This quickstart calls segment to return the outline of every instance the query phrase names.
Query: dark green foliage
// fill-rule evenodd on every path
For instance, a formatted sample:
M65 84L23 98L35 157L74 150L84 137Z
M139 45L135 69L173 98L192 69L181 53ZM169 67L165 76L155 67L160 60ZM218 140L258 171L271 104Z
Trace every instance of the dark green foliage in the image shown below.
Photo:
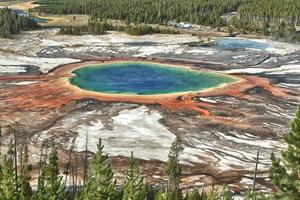
M300 0L250 0L249 3L243 4L238 8L238 16L241 20L246 22L261 23L261 24L267 21L270 24L279 24L283 21L287 23L300 24Z
M246 200L276 200L276 198L275 198L271 195L267 196L264 194L260 192L261 193L256 194L251 191L247 191L244 198Z
M0 175L0 200L17 200L19 195L17 190L18 184L18 183L15 178L14 159L14 147L13 140L11 140L9 144L9 147L7 152L3 157L2 161L0 164L2 164L0 167L1 170Z
M123 31L131 35L139 35L156 34L179 34L179 31L165 28L160 28L144 25L145 26L140 25L136 26L129 26L131 25L123 27L122 26L117 28L119 31Z
M241 3L249 1L249 0L192 0L167 0L169 1L161 0L113 0L115 1L107 0L74 0L71 2L67 0L41 0L36 3L43 5L47 5L33 9L40 12L55 14L89 14L95 19L115 19L125 21L129 24L133 23L137 24L141 23L152 24L167 24L168 21L172 20L183 21L187 21L199 24L218 26L225 24L221 17L223 13L235 11Z
M228 189L230 188L224 187L222 193L221 191L220 199L223 200L233 200L233 196L231 191Z
M21 32L22 30L26 30L38 28L40 27L34 20L29 17L19 16L15 13L13 13L10 9L4 8L5 9L0 9L0 37L8 38L11 37L12 34L17 34Z
M294 24L288 24L284 22L282 22L279 26L277 30L275 31L273 35L277 37L286 39L287 40L299 40L300 42L300 35L297 35L297 32L295 27Z
M171 149L168 156L168 161L166 171L167 176L168 174L167 196L167 198L170 200L178 200L182 199L182 195L181 190L179 186L180 183L181 167L179 163L179 156L181 153L183 149L180 145L178 141L176 139L176 141L172 143Z
M99 143L97 146L98 150L94 156L93 156L91 161L90 163L88 177L80 196L79 195L78 199L83 200L90 200L95 199L104 200L111 200L115 199L116 191L115 181L113 179L113 173L111 167L107 162L107 160L108 156L103 154L103 149L104 147L101 142L101 139L99 139Z
M68 35L78 35L87 34L102 35L107 33L107 31L113 30L113 26L109 23L97 21L92 21L94 22L90 22L86 25L79 27L64 27L59 30L59 34Z
M43 5L34 9L35 11L53 14L87 14L91 16L93 20L100 20L113 19L125 21L128 25L132 23L137 24L143 23L148 24L161 24L166 25L168 21L174 20L178 21L185 21L197 24L206 25L217 27L227 25L221 16L230 12L237 11L237 16L230 20L230 24L237 28L241 33L250 32L259 32L265 35L269 35L272 28L272 35L276 36L278 27L282 22L293 25L300 25L300 0L183 0L127 0L75 0L71 1L65 0L41 0L36 3ZM142 35L144 31L148 34L152 31L140 27L130 28L130 26L125 29L134 35ZM290 34L293 29L286 28L285 33L281 37L290 40L300 40L300 35ZM78 30L75 28L73 35L78 34Z
M61 29L60 27L59 34L66 35L81 35L85 32L83 32L84 29L80 27L62 27Z
M62 200L66 199L67 194L65 189L66 189L64 184L62 180L63 176L61 174L58 165L57 148L53 145L50 152L49 157L45 158L41 165L41 173L38 180L38 187L33 197L33 200Z
M193 191L187 193L187 197L186 200L204 200L204 196L202 195L200 195L199 191L194 189Z
M136 162L134 158L133 157L133 153L131 153L131 157L129 162L129 166L127 171L126 178L124 185L124 192L122 200L141 200L145 199L145 186L143 182L143 178L140 178L139 174L139 170Z
M154 187L153 185L145 183L147 184L145 186L146 200L155 200L156 193L158 192L158 188Z
M32 167L28 162L29 155L28 154L28 146L25 144L26 145L22 146L22 149L20 153L20 168L21 166L20 172L19 179L18 177L19 183L19 200L30 200L32 195L32 190L30 184L31 177L30 174Z
M17 200L18 198L18 193L16 189L16 183L14 178L14 169L12 164L13 162L13 158L12 156L8 154L9 155L5 155L3 160L1 168L1 173L0 171L1 176L0 181L1 179L0 186L0 200Z
M242 32L259 32L265 35L270 35L287 40L300 40L300 36L296 34L295 25L300 25L300 0L253 0L245 4L243 4L239 7L237 12L237 16L233 18L230 22L232 24Z
M299 108L294 119L291 124L291 130L284 138L288 145L288 149L282 152L282 160L276 158L274 154L271 155L272 165L270 169L270 176L272 183L276 186L277 190L276 197L278 199L283 199L296 200L300 199L300 108Z
M118 31L122 31L127 33L131 35L143 35L160 33L161 34L179 34L179 31L165 28L160 28L144 25L145 26L140 25L134 26L129 25L123 26L114 26L111 24L106 22L96 21L92 21L94 22L89 22L88 25L83 26L79 27L64 27L59 30L59 34L70 35L78 35L87 34L102 35L107 33L107 31L112 31L110 30Z

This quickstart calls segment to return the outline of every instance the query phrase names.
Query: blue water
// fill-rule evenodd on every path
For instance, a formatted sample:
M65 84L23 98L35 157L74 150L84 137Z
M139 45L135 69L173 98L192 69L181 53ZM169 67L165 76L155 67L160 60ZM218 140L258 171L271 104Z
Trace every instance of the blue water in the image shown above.
M71 83L83 89L87 90L113 94L136 94L140 95L163 94L178 92L197 91L218 86L224 83L228 83L236 81L234 78L227 76L213 73L190 70L180 67L172 67L161 64L156 64L141 62L120 62L116 63L94 66L88 66L72 71L76 75L70 79Z
M17 15L26 17L30 17L38 23L47 23L48 21L49 20L42 18L29 16L31 15L27 12L23 10L18 9L14 9L11 11L17 14Z
M252 49L265 50L270 46L266 43L260 42L251 41L253 40L234 38L218 38L215 42L217 46L221 47L222 49L231 50L242 50L251 48Z

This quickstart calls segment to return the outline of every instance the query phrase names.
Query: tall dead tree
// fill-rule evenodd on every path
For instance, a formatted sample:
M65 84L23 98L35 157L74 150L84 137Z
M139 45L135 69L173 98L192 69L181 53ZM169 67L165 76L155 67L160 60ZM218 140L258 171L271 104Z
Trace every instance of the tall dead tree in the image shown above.
M18 191L18 164L17 159L18 161L17 152L17 135L15 127L12 131L13 133L13 140L14 148L13 152L14 162L15 178L16 187L16 191ZM17 126L19 126L18 123Z
M260 149L258 149L257 154L255 167L254 174L253 182L252 189L253 196L254 200L256 199L255 194L254 195L255 191L256 182L257 172L258 167L259 157Z
M88 165L87 167L88 163L87 164L88 160L88 154L87 156L88 150L88 131L86 135L85 147L85 151L84 164L84 172L83 183L85 184L87 177L87 169Z

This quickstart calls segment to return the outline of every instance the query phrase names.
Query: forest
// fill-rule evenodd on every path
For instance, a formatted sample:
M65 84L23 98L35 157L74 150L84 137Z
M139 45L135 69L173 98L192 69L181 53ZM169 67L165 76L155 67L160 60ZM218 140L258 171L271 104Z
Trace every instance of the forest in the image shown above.
M250 32L258 32L280 38L284 38L288 40L300 40L300 36L296 33L295 25L300 25L300 1L296 0L205 0L188 0L184 1L176 0L116 0L112 1L108 0L76 0L72 1L62 0L40 0L36 3L43 5L32 10L49 14L86 14L90 15L92 20L102 20L113 19L125 21L128 24L138 24L142 23L149 24L157 24L166 25L168 21L173 20L180 22L185 21L201 25L205 25L213 27L230 26L229 30L236 29L243 33ZM221 15L237 11L236 16L229 22L223 19ZM284 30L281 29L285 26Z
M187 0L183 1L179 0L116 0L113 1L109 0L75 0L71 2L66 0L41 0L36 2L41 5L44 5L33 9L36 11L51 14L86 14L91 15L93 19L112 19L123 20L129 23L133 23L137 24L142 22L149 24L162 24L166 25L169 20L186 21L199 24L219 26L223 25L223 21L220 16L224 13L235 11L242 3L250 0L209 0L211 1L203 0Z
M138 25L134 26L128 25L121 25L117 26L117 25L114 26L110 23L98 21L94 21L90 22L86 25L78 27L64 27L60 28L59 33L59 34L66 35L80 35L87 34L102 35L107 33L107 31L120 31L125 32L131 35L143 35L159 33L160 34L177 34L181 33L179 31L166 28L162 28L154 27L146 25Z
M29 183L32 178L31 174L33 167L29 162L29 150L26 142L19 143L16 129L11 128L11 138L8 150L4 155L0 154L0 200L96 200L202 200L233 200L232 192L226 186L221 190L216 190L206 191L195 189L184 191L180 188L182 168L178 160L183 148L178 141L173 142L168 157L168 161L165 167L165 174L167 178L163 184L155 185L146 182L140 171L138 161L134 159L133 152L129 159L124 182L120 184L116 181L108 155L103 152L104 147L100 138L97 146L97 150L90 159L85 152L84 159L78 159L75 150L76 148L73 142L70 148L68 162L64 167L59 166L58 149L55 144L45 145L41 148L39 158L37 187L33 189ZM300 161L300 106L294 119L291 123L290 130L284 138L289 147L282 152L281 159L276 158L272 152L271 159L272 163L269 170L269 177L275 188L276 192L266 195L262 193L255 193L255 177L254 180L254 187L245 194L245 200L300 200L299 176ZM83 167L83 180L78 182L78 177L79 171L78 167L81 163ZM1 145L1 132L0 130L0 147Z
M300 34L297 33L295 26L300 25L300 1L296 0L254 0L246 4L241 5L238 9L237 14L230 22L230 25L240 30L240 32L260 32L265 35L273 36L279 38L283 38L287 40L296 40L300 41Z
M216 26L224 25L225 22L221 19L221 15L237 10L238 18L249 22L264 21L268 20L271 23L283 21L290 23L299 24L300 22L300 1L296 0L208 0L188 0L184 1L176 0L171 0L167 1L163 0L116 0L112 1L108 0L76 0L72 1L62 0L41 0L36 3L43 5L48 5L35 8L36 11L52 14L88 14L97 19L113 19L124 20L131 23L139 23L166 24L169 20L186 21L198 24Z
M252 0L251 2L241 5L238 9L238 18L247 22L254 22L262 24L266 22L270 24L280 24L282 21L289 24L300 25L300 1L296 0Z
M17 34L24 30L28 30L33 29L40 28L40 27L35 20L29 17L21 16L18 15L11 10L7 8L3 8L5 9L0 9L0 37L9 38L10 38L12 34Z

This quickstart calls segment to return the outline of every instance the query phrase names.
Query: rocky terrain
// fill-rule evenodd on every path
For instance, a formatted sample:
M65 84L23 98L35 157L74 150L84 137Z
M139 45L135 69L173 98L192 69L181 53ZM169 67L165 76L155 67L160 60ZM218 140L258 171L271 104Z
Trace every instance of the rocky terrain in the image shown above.
M270 190L266 172L270 163L269 157L272 151L278 153L286 147L281 137L288 131L288 126L300 101L300 45L277 42L269 40L258 40L248 39L246 43L265 44L265 49L249 47L235 49L217 44L209 47L191 46L190 42L197 42L199 38L188 35L153 35L136 37L114 32L101 36L58 36L56 28L36 31L26 32L12 39L0 39L0 124L2 128L2 152L10 137L8 129L10 125L17 128L20 140L25 140L29 142L32 163L37 164L41 145L53 142L59 144L62 164L67 160L68 150L73 142L76 146L78 156L84 155L86 139L89 152L95 151L98 138L102 138L105 146L105 151L111 156L116 176L122 178L130 151L134 152L135 157L139 159L143 174L147 175L147 180L159 183L164 180L163 168L171 143L177 138L184 148L181 160L183 167L182 185L185 189L193 186L229 184L234 190L243 191L251 186L257 150L260 149L258 188L262 190ZM66 68L62 65L92 60L128 59L133 57L137 59L157 60L178 65L189 65L195 68L211 70L240 77L248 81L234 87L220 88L216 91L201 93L171 99L162 99L156 102L134 101L118 98L111 100L83 94L78 95L60 82L61 78L58 74ZM195 107L208 111L202 113ZM234 40L243 40L241 37Z

